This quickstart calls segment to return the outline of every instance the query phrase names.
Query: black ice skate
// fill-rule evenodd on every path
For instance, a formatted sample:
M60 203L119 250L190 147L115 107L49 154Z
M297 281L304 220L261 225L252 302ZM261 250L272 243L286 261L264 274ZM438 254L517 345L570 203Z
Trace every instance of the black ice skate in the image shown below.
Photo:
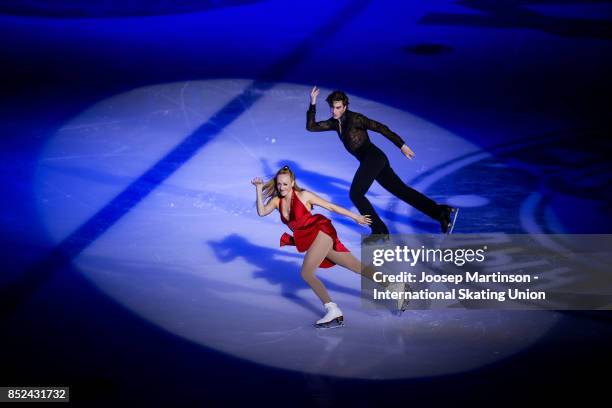
M380 240L383 244L386 242L390 240L390 238L389 234L373 234L375 233L363 238L362 241L362 245L370 245L378 243Z
M442 215L440 219L440 224L442 233L447 234L451 234L454 228L459 210L458 208L445 205L439 205L442 209Z

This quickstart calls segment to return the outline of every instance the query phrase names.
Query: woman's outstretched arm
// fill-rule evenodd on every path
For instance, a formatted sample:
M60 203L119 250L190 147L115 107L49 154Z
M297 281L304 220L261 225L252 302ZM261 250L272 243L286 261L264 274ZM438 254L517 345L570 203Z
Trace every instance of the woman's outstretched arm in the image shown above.
M264 206L263 199L263 180L259 177L255 177L251 182L256 188L256 195L257 211L258 215L262 217L268 215L277 208L278 201L278 197L274 197Z
M313 205L317 205L328 210L345 216L352 219L356 222L361 225L370 225L371 223L370 215L362 215L354 213L338 205L332 203L328 201L309 191L303 191L302 193L305 199L306 200Z

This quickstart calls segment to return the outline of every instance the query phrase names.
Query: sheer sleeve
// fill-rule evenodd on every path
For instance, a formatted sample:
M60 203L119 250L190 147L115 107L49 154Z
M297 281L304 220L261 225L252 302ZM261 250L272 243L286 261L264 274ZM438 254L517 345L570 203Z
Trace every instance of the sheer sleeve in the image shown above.
M316 105L310 104L307 112L307 116L306 129L309 131L318 132L323 131L334 130L331 118L325 121L315 122L316 109Z
M362 115L363 125L366 129L374 131L379 133L383 135L395 145L399 148L403 146L405 142L399 135L392 131L385 125Z

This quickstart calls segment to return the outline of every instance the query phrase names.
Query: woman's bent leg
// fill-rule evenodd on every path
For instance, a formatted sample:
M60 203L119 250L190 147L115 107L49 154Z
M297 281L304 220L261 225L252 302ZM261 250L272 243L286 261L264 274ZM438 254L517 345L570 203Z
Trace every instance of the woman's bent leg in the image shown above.
M317 236L306 253L301 270L301 276L309 285L322 302L324 304L325 304L331 301L329 294L321 281L316 276L316 272L319 266L329 252L333 245L333 241L331 237L320 231Z
M376 271L373 267L364 265L354 256L349 252L339 252L331 249L327 256L329 260L354 272L360 274L373 281L373 275Z

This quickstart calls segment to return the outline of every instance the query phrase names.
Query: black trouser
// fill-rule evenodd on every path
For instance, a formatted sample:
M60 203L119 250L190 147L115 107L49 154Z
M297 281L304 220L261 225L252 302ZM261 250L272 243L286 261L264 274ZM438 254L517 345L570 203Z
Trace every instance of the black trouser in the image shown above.
M373 234L389 234L388 228L380 218L365 195L375 180L385 189L398 198L434 219L438 220L441 215L441 209L435 202L421 193L406 185L392 169L384 152L371 143L357 155L360 165L355 175L350 188L350 198L362 215L370 214L372 221L371 228Z

